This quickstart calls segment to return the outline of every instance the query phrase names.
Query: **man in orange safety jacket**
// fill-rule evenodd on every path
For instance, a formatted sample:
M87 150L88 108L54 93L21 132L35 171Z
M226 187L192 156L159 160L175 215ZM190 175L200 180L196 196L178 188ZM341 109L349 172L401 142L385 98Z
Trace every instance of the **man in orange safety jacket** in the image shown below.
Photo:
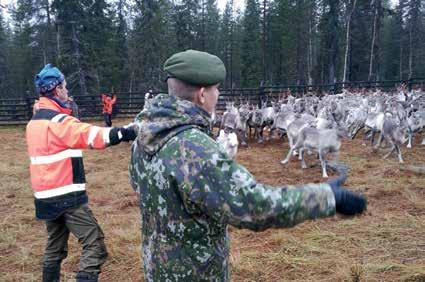
M83 247L79 269L76 278L79 282L91 282L98 281L101 265L105 262L107 254L102 230L88 206L88 198L86 192L85 176L81 149L102 149L122 142L136 139L136 128L132 126L107 128L95 126L87 123L83 123L71 115L71 109L67 108L68 92L65 77L57 68L47 64L35 78L35 84L40 96L38 104L38 109L27 126L26 137L31 164L30 163L31 184L34 195L35 209L37 219L45 221L47 229L48 237L43 259L43 282L60 281L60 266L62 261L67 255L67 243L70 232L76 236Z
M106 126L112 126L112 114L113 106L116 102L116 95L112 95L112 97L107 94L102 94L103 111L104 119Z

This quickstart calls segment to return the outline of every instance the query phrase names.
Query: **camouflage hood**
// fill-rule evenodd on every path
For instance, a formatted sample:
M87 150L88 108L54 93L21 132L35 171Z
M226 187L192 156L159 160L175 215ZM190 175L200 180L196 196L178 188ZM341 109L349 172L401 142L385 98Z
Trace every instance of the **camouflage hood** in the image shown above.
M138 148L141 148L147 155L154 155L174 136L183 131L191 128L196 127L205 132L209 131L209 126L211 117L208 113L193 103L167 94L159 94L145 105L145 108L137 115L135 120L139 127L138 141Z

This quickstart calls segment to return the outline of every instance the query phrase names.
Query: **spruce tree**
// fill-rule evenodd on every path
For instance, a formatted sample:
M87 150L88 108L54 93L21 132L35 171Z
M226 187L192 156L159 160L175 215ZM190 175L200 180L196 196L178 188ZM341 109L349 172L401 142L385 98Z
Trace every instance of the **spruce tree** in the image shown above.
M262 79L262 67L260 35L260 24L259 5L256 0L247 0L247 4L244 15L243 24L243 35L241 44L242 48L241 61L242 64L241 69L242 78L241 85L243 87L257 87L260 83Z
M7 79L8 71L6 58L8 57L7 52L8 48L7 45L8 44L5 29L5 24L3 18L3 14L1 8L0 9L0 96L1 98L3 93L6 93L7 89Z
M130 69L132 77L137 78L135 87L132 86L133 89L138 89L145 92L148 88L160 88L164 77L162 70L162 64L168 54L168 43L166 35L169 24L165 16L168 12L167 4L165 1L151 0L141 0L136 2L135 6L136 12L136 16L134 22L134 29L131 33L130 49L131 57Z

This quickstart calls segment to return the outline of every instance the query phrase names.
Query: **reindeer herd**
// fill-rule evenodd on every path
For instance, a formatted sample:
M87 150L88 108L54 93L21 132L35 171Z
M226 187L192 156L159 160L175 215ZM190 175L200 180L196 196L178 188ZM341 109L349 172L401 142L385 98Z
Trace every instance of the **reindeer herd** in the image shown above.
M407 142L407 148L412 148L412 139L414 134L422 132L425 125L425 91L417 90L408 92L404 87L398 87L395 92L369 91L359 92L344 90L342 94L318 96L311 93L301 98L296 98L291 95L282 95L274 101L263 101L260 106L241 101L237 104L233 101L226 102L226 111L221 115L214 115L212 127L218 127L218 133L217 142L221 144L227 152L230 159L235 157L239 143L243 146L247 145L247 139L252 138L260 143L266 141L270 138L287 138L289 145L287 155L280 163L287 164L293 155L298 154L302 169L307 167L304 156L305 150L309 153L316 152L321 164L323 177L328 177L326 168L327 164L326 159L328 154L332 152L336 154L337 160L340 151L342 138L354 139L359 132L363 132L363 146L368 143L376 149L382 147L384 141L389 150L383 157L385 159L395 152L399 162L404 162L400 146ZM265 141L263 132L268 132ZM425 145L425 136L420 144Z

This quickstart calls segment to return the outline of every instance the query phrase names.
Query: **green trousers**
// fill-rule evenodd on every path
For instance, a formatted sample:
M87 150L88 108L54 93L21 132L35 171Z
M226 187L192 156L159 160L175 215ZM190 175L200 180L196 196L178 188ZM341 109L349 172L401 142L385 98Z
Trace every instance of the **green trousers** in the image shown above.
M72 233L78 240L82 247L82 254L80 260L79 271L97 274L100 273L101 265L106 261L107 255L107 251L104 242L104 234L92 212L86 204L76 208L68 210L58 218L52 221L46 221L48 238L43 259L43 267L53 267L59 265L63 259L67 257L68 243L69 234Z

